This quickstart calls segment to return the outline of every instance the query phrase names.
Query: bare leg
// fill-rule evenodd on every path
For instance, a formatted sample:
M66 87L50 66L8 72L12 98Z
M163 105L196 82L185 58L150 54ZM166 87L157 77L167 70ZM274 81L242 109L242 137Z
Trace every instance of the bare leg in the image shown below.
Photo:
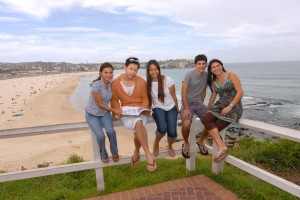
M173 150L173 146L172 146L175 141L171 140L168 140L168 152L170 157L175 157L176 154L174 148Z
M140 120L141 121L137 121L135 125L135 129L136 131L135 136L137 139L139 143L143 149L144 150L147 161L149 164L153 164L154 162L154 160L149 149L148 142L147 134L146 130L143 125L142 121ZM157 166L155 165L151 168L157 168ZM136 147L137 149L137 146Z
M191 123L191 121L189 120L184 120L182 124L182 134L184 141L184 145L185 149L189 150L190 149L189 138Z
M153 154L154 156L158 156L159 154L159 143L162 138L163 137L159 137L157 135L154 141L153 150Z
M204 128L201 135L198 140L198 143L203 146L204 146L204 141L207 137L209 134L207 130L205 129L207 128Z
M218 147L218 151L222 150L223 149L226 147L223 143L221 138L219 134L218 128L214 128L214 129L208 131L211 136L212 136Z
M138 139L136 135L136 132L134 135L134 140L135 148L133 158L134 161L137 160L140 154L139 152L141 145L141 144Z
M175 141L169 140L168 141L168 147L169 149L173 149L173 147L172 146Z

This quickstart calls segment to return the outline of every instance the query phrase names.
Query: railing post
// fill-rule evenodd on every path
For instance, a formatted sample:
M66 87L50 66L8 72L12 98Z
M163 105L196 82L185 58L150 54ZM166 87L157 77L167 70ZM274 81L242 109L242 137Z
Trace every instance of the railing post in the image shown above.
M198 117L196 120L195 116L191 125L189 139L190 144L190 148L191 150L195 148L195 138L197 130L197 126L199 126L198 119ZM191 151L189 159L186 159L186 169L189 171L194 171L196 166L196 153Z
M224 165L224 160L220 161L222 162L216 163L212 160L212 171L214 174L218 174L223 173ZM213 141L213 153L212 158L213 160L213 155L215 155L217 153L218 149L218 147L214 140ZM223 143L225 143L225 129L220 132L220 135L222 139Z
M97 168L95 168L96 177L97 187L98 191L104 190L105 188L104 177L103 172L103 168L101 167ZM93 153L94 161L100 161L100 151L95 134L91 131L91 136L93 149Z

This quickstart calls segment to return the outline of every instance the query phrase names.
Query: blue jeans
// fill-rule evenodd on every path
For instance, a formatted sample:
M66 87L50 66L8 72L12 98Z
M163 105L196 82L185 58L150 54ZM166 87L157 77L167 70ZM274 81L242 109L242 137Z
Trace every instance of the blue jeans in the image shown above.
M172 141L176 140L177 136L177 119L178 113L177 108L175 105L171 110L167 111L164 110L160 108L155 108L153 109L153 113L152 115L156 123L157 127L156 135L159 137L163 137L167 132L168 138L168 140L172 140Z
M114 129L113 124L112 117L110 112L106 112L104 116L96 116L86 112L86 121L95 135L100 149L100 154L101 158L108 158L108 154L105 147L105 136L103 131L103 127L105 130L108 138L110 142L110 150L113 156L114 155L118 155L118 151L116 133Z

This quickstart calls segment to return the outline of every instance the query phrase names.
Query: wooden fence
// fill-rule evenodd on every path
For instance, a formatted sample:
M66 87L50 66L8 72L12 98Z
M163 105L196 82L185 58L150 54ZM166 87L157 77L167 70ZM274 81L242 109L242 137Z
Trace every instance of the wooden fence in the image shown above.
M102 163L100 160L99 149L94 134L91 134L93 146L94 160L80 163L48 167L15 172L5 173L0 174L0 182L3 182L22 179L72 172L91 169L95 169L97 185L98 190L104 190L105 188L103 169L105 167L129 163L131 162L131 157L126 157L122 158L117 162ZM228 155L224 161L261 179L298 197L300 197L300 186L281 178L259 168L230 155ZM25 137L35 135L51 134L65 132L69 132L89 129L88 125L84 122L80 123L74 123L44 126L25 128L0 130L0 139L20 137ZM253 130L262 132L281 138L292 140L300 143L300 131L268 124L261 122L245 119L241 119L239 125L241 127L248 128ZM191 155L190 159L186 159L186 169L190 171L195 170L196 153L200 150L195 146L191 146ZM223 172L224 162L216 163L212 161L212 169L214 173L218 174ZM194 119L191 130L190 141L194 141L196 132L195 129L196 124ZM206 145L210 154L214 154L217 150L217 146L213 142L213 147ZM167 151L164 151L159 154L158 158L163 158L168 157ZM221 135L225 142L225 131L221 131ZM177 155L181 155L181 148L175 151ZM115 122L115 126L122 126L121 122ZM140 160L146 160L145 156L141 155Z

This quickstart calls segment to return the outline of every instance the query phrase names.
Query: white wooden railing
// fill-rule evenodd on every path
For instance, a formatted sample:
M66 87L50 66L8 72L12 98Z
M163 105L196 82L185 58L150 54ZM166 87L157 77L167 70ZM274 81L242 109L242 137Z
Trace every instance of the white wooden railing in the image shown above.
M51 175L91 169L95 169L97 185L98 190L104 190L105 186L104 181L103 167L131 163L131 157L126 157L122 158L117 162L102 163L100 160L99 149L94 134L91 134L93 146L94 160L80 163L34 169L0 174L0 182L3 182L22 179ZM225 160L228 163L261 179L298 197L300 197L300 186L297 185L263 170L230 155L228 155ZM74 123L64 124L45 126L25 128L0 130L0 139L31 136L36 135L51 134L65 132L69 132L89 129L88 125L84 122L80 123ZM247 119L241 119L239 125L239 126L266 133L278 137L295 141L300 143L300 131L281 127ZM190 159L186 159L186 166L187 170L191 171L195 170L195 166L196 154L199 150L197 146L191 146L191 155ZM218 174L223 172L224 162L216 163L212 161L212 169L214 173ZM190 141L194 141L196 132L197 120L194 120L191 128ZM216 144L213 142L213 147L206 145L210 154L214 154L217 150ZM163 158L168 157L168 153L165 151L161 151L158 158ZM221 135L225 142L225 131L221 131ZM181 148L175 151L177 155L181 155ZM121 122L115 122L114 126L121 126ZM141 155L140 160L146 160L145 156Z

